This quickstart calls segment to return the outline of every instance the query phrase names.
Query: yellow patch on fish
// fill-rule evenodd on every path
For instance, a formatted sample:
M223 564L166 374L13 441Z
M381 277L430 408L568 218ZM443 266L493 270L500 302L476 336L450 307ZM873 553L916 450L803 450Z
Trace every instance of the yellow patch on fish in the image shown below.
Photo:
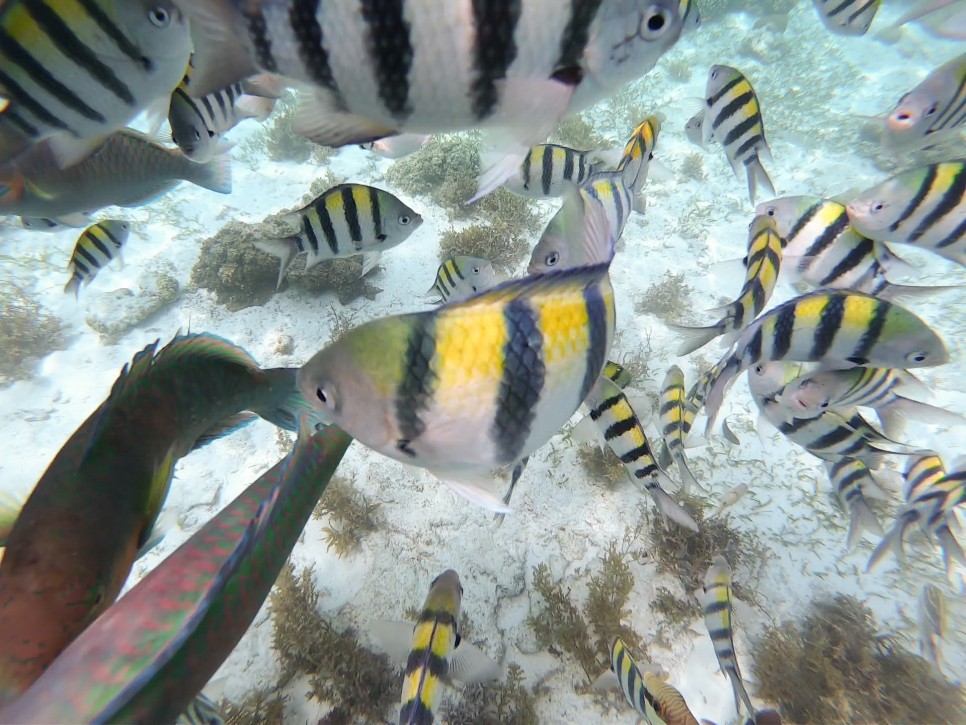
M795 327L800 329L806 327L810 329L814 329L818 327L820 323L822 315L828 304L828 299L821 296L804 298L796 302L795 307ZM773 332L780 315L773 315L767 318L770 333Z
M860 331L864 331L868 327L869 321L875 317L875 312L880 303L876 298L862 295L849 295L844 298L844 307L842 319L842 327Z
M538 317L538 324L543 337L543 359L548 368L568 364L578 357L582 360L590 342L590 322L584 297L576 288L569 294L542 298L533 300L532 305Z
M495 400L503 373L505 361L503 349L508 337L504 315L504 306L499 304L481 306L471 314L466 314L464 309L456 310L454 314L442 313L437 317L435 331L436 351L435 358L438 381L436 399L437 403L444 403L450 393L462 396L469 387L475 394Z
M956 181L962 170L962 164L958 163L940 163L935 166L935 178L932 186L929 192L936 193L942 193L949 189Z
M635 415L626 398L622 395L618 403L612 406L610 410L615 419L619 421L634 419ZM621 434L622 439L630 438L634 445L629 450L634 450L646 444L646 440L643 433L643 429L638 425L634 425L627 431Z

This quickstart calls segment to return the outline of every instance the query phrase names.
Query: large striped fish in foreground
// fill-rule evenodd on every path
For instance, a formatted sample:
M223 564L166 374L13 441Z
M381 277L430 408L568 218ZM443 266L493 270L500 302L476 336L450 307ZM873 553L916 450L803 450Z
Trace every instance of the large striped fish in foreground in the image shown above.
M887 272L908 267L884 243L859 234L850 223L845 206L835 201L816 196L800 195L783 197L759 204L755 210L758 215L766 214L776 220L779 235L783 239L782 274L801 280L816 288L847 289L889 299L904 296L922 296L944 289L940 287L895 284L888 279Z
M610 649L610 669L597 678L591 687L595 689L619 688L627 701L648 725L698 725L698 721L691 712L680 692L663 680L661 676L649 667L641 670L621 637L615 637Z
M109 135L97 149L83 160L65 169L60 168L47 141L34 146L14 163L0 167L0 193L0 213L59 219L79 212L88 213L110 205L139 206L169 191L183 180L221 194L229 194L232 188L230 166L227 156L218 157L205 164L194 163L186 158L180 150L169 148L132 129L123 129Z
M700 597L705 621L721 671L729 677L733 688L736 711L740 716L741 702L747 707L748 714L754 717L755 709L745 688L740 672L734 648L732 606L732 571L726 559L720 555L716 555L706 573Z
M321 410L323 417L379 453L429 470L462 495L494 511L508 510L492 489L492 470L515 464L531 454L563 426L588 395L601 374L613 337L615 321L614 295L608 272L616 241L609 233L603 210L595 209L588 244L593 265L510 281L488 291L430 311L389 316L360 325L317 353L299 372L299 383L305 397Z
M716 64L710 68L705 92L706 106L704 120L701 125L704 145L713 139L723 147L727 158L736 176L741 177L740 170L744 166L750 201L754 204L759 181L774 196L776 192L772 182L762 164L760 157L771 158L771 153L766 140L760 106L757 95L746 77L736 68Z
M48 138L57 148L58 165L66 167L84 157L92 142L126 125L155 99L166 97L179 81L186 66L191 45L187 19L173 0L87 0L78 3L59 0L8 0L0 5L0 165L12 160L39 141Z
M69 264L70 277L65 287L65 293L74 293L78 297L82 284L89 284L101 269L115 258L120 256L120 251L130 235L130 223L123 220L106 220L90 226L81 235L75 245Z
M0 569L0 705L24 691L69 643L113 603L130 572L137 551L145 543L164 502L177 461L194 449L255 419L248 410L281 427L294 429L297 414L309 410L297 388L295 368L262 369L240 348L206 333L176 337L159 351L156 342L145 347L125 366L107 398L67 441L54 458L28 498L10 534Z
M464 683L484 682L500 677L500 667L475 646L462 639L458 630L463 590L458 573L449 568L434 579L415 625L409 623L377 622L372 625L372 634L377 643L388 651L391 656L406 661L398 725L430 725L438 720L437 711L442 693L442 684L454 680Z
M281 259L277 287L280 287L292 262L299 253L307 252L306 269L310 269L324 260L347 257L360 254L364 256L363 275L371 270L378 261L381 252L401 244L422 222L422 217L391 193L369 186L351 183L338 185L327 190L303 208L283 215L281 219L299 230L291 236L278 239L264 239L253 242L257 248Z
M862 36L866 34L883 0L812 0L822 22L828 30L834 34L845 36Z
M943 342L927 324L903 307L869 295L846 291L820 291L793 299L780 305L754 321L742 332L730 350L717 364L718 374L708 389L705 406L708 419L707 432L711 429L727 390L740 372L759 362L782 361L816 362L831 367L871 366L902 369L935 366L948 362L949 354Z
M334 426L313 434L307 419L302 415L298 439L290 453L248 487L140 581L70 645L25 694L0 713L3 722L172 722L186 709L197 719L183 718L177 722L210 723L196 717L211 714L211 705L201 697L191 700L219 668L251 624L352 439Z
M755 217L749 229L748 250L743 261L746 272L744 285L734 301L717 309L723 312L721 319L713 325L704 327L671 326L685 337L677 352L678 355L686 355L703 346L718 336L737 333L759 315L769 300L777 282L782 260L783 241L779 234L775 220L766 214Z
M884 134L885 145L895 148L915 148L933 144L961 133L966 122L966 52L933 70L920 84L902 96L887 118Z
M933 164L904 171L862 193L847 204L847 211L852 224L859 232L873 239L913 245L934 253L966 267L966 162L956 161Z
M495 0L491 2L447 0L444 13L438 1L414 0L383 4L357 2L303 2L299 0L198 0L184 5L192 20L197 70L194 93L201 95L261 71L279 74L304 89L294 128L321 145L337 146L366 142L402 133L434 133L494 126L507 134L505 157L485 173L477 198L497 187L516 170L529 148L544 141L563 116L579 112L647 73L680 36L682 24L678 0L601 0L575 3L568 0Z

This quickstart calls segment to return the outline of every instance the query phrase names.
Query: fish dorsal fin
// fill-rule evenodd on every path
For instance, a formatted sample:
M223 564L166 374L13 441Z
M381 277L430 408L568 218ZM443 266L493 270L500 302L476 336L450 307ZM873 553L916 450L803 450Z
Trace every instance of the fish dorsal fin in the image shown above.
M151 482L148 494L148 503L146 508L145 523L137 544L139 549L148 541L153 526L162 508L167 495L174 472L174 468L178 458L176 450L172 447L156 467Z

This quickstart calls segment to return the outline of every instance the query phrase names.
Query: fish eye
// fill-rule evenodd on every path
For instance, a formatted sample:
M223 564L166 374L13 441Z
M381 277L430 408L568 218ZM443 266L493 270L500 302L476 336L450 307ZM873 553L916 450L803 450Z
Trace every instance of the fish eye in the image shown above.
M829 407L829 403L828 401L825 401L821 402L819 407L823 409L827 409Z
M649 10L646 15L642 17L639 26L639 32L644 39L649 35L654 36L662 34L668 26L668 16L666 10L652 6Z
M914 362L919 363L925 362L928 358L927 354L923 352L917 352L909 355L908 358L909 360Z
M480 269L478 266L474 266L472 270L473 274L477 274L476 275L480 274Z
M196 141L199 140L200 140L201 136L199 131L196 129L194 129L194 137Z
M326 393L322 387L318 387L316 391L316 395L320 402L324 405L329 405L329 399Z
M934 115L937 110L937 104L934 103L934 104L929 107L926 112L925 116L930 116Z
M404 214L399 217L399 223L405 226L405 225L409 225L412 221L411 217L407 215Z
M555 251L549 253L545 259L545 264L548 266L553 266L557 264L560 257L559 252Z
M148 11L148 19L153 25L159 28L167 27L171 21L171 16L167 9L162 7L154 7Z
M207 131L209 138L214 138L216 134L215 133L214 131L210 130Z
M713 70L710 75L711 80L716 80L718 76L718 72L717 70Z

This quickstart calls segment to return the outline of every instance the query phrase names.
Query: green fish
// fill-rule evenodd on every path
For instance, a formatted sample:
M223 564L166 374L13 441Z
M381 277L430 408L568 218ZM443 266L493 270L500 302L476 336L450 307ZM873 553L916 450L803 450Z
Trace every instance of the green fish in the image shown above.
M242 411L251 411L281 427L294 430L296 415L306 407L296 387L296 369L261 369L244 350L209 334L178 336L156 354L157 341L147 346L123 369L107 400L88 418L59 451L28 498L9 535L0 571L0 705L11 700L28 688L67 645L112 604L128 576L137 551L144 545L166 497L176 462L192 450L255 419Z
M352 439L339 428L331 426L314 435L304 416L294 451L258 479L134 587L68 647L26 693L0 713L1 722L173 722L186 709L248 630Z

